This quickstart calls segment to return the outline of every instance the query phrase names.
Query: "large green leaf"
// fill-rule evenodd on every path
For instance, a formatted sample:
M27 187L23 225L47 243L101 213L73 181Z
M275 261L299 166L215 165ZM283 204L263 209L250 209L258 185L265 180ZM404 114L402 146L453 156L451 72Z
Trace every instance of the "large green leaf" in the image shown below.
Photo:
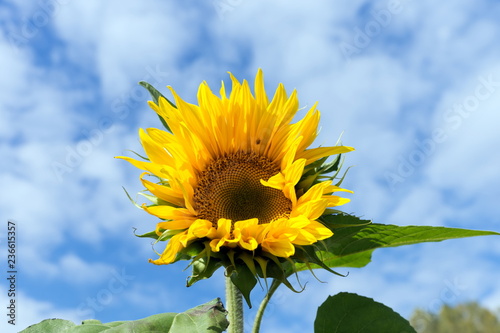
M370 250L362 252L343 256L331 256L331 253L320 251L316 252L323 261L325 265L331 268L342 267L347 267L360 268L365 266L371 262L371 258L373 250ZM304 270L303 266L298 265L301 269L299 270ZM321 268L316 265L313 265L314 268Z
M334 230L334 235L326 240L324 242L330 253L339 257L372 250L377 248L386 247L392 247L415 244L425 242L437 242L450 239L478 236L495 235L500 235L498 232L452 228L427 226L404 226L377 224L370 224L361 226L340 228Z
M168 333L187 332L199 333L204 332L213 332L220 333L226 330L229 325L229 323L226 318L227 312L224 308L222 303L218 297L210 302L209 302L191 309L183 313L178 314L174 319L171 329Z
M19 333L32 333L53 332L71 332L77 325L72 322L67 320L59 319L46 319L39 323L34 325L33 324Z
M331 229L334 229L343 227L347 227L367 225L372 223L371 220L363 220L356 216L343 213L338 214L324 215L320 219L323 223Z
M314 333L350 333L354 332L361 333L416 333L407 320L402 317L390 308L369 298L350 293L343 292L333 296L329 296L325 302L318 308L317 315L314 324Z
M70 321L59 319L48 319L24 329L21 333L55 333L59 332L70 333L95 333L99 332L112 333L139 333L154 332L158 333L211 332L219 333L225 330L229 324L226 318L226 312L219 298L181 313L166 313L158 314L145 318L134 321L130 321L103 323L97 320L85 320L81 325L77 325Z
M452 239L476 236L495 235L500 235L498 232L452 228L425 226L402 226L378 224L363 224L367 221L362 220L356 225L355 217L350 216L347 218L338 218L331 217L324 221L334 232L333 236L325 240L317 246L317 255L329 268L342 267L363 267L371 261L371 255L373 251L378 248L402 246L425 242L435 242ZM305 264L297 264L295 268L299 271L309 269ZM346 227L338 227L341 225L350 225L354 226ZM314 268L320 268L316 265L310 265Z

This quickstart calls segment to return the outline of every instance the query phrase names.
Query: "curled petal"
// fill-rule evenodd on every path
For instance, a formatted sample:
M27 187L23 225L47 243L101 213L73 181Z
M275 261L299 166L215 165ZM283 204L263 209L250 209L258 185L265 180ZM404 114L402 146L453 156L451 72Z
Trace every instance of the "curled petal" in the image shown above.
M158 259L156 260L149 259L149 262L153 263L157 265L170 264L175 260L177 253L181 251L184 247L182 243L181 244L181 239L187 234L187 230L172 237L169 241L164 251Z
M205 237L212 238L216 237L217 233L216 227L215 229L210 221L202 219L198 219L190 226L189 231L190 234L197 238L203 238Z
M266 227L265 225L258 225L258 219L250 219L248 220L240 221L236 222L234 227L235 231L239 232L240 237L238 244L243 248L251 251L255 250L262 241L263 237L263 233Z
M281 236L277 238L271 237L266 237L262 243L263 250L274 255L278 257L282 257L287 258L291 256L295 253L295 247L286 236Z

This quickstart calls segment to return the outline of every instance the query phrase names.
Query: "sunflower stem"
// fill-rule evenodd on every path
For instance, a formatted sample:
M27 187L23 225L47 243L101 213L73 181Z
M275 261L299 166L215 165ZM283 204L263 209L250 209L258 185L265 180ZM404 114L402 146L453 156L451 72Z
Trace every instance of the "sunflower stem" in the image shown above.
M281 282L275 279L274 279L272 284L263 300L262 301L257 312L254 322L254 327L253 325L252 333L259 333L262 319L266 308L270 300L274 293L278 288L281 284Z
M226 303L228 314L228 319L230 324L228 328L228 333L244 333L244 322L243 309L242 294L237 288L231 280L228 275L226 278Z

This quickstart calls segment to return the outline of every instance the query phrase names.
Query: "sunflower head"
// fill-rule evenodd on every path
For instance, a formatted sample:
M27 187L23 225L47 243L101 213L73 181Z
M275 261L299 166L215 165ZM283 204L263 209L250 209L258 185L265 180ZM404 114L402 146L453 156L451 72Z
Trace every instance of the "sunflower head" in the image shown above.
M140 83L151 92L154 101L148 104L159 116L166 130L151 128L138 132L147 157L142 160L119 156L145 172L139 177L149 194L142 193L153 202L140 208L160 219L154 232L142 235L155 238L155 242L166 241L167 245L157 259L149 261L155 264L168 264L181 260L191 260L193 272L187 285L211 276L219 267L224 267L248 301L250 292L259 277L279 279L291 287L286 278L291 274L295 262L313 263L324 267L314 252L318 242L333 235L331 229L320 220L323 215L339 212L333 208L349 201L334 194L339 191L352 192L339 187L340 183L332 184L339 172L342 154L354 149L344 146L309 148L316 137L320 114L315 105L297 122L291 123L298 110L298 102L296 90L288 97L283 85L279 85L272 99L268 99L264 86L262 70L256 74L253 95L247 81L240 82L231 75L232 89L228 96L223 82L219 95L214 94L205 81L198 87L198 105L185 102L170 88L175 101L171 102L148 84ZM329 156L334 156L333 161L327 162Z

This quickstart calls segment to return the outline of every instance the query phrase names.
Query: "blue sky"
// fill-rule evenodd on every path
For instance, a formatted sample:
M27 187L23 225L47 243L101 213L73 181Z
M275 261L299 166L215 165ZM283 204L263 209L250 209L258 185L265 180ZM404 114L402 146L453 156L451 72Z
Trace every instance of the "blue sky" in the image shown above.
M500 231L500 163L498 130L500 99L500 3L493 1L367 1L331 2L215 0L207 3L163 1L114 1L50 0L42 1L0 1L0 124L1 166L0 235L4 241L8 218L18 224L18 325L13 329L1 320L1 332L14 332L46 318L59 317L77 321L91 317L106 321L140 318L160 312L178 312L224 295L222 272L187 289L185 264L158 267L146 262L155 257L149 241L132 236L135 227L140 234L154 228L156 219L132 206L121 187L133 194L141 190L137 169L112 157L140 150L137 128L160 127L158 118L145 102L150 98L136 83L144 79L165 92L168 84L187 100L195 103L197 86L205 79L216 91L230 70L237 78L253 80L258 67L264 70L268 94L282 81L289 92L297 88L301 105L306 108L319 101L322 130L315 144L333 145L342 131L344 143L357 149L346 156L346 165L354 165L343 185L356 192L343 210L380 222L402 225L436 225ZM475 300L492 309L500 308L500 241L491 236L375 251L372 263L363 269L345 269L346 279L320 272L321 284L307 272L300 276L308 285L302 295L279 289L263 325L263 332L311 332L316 309L327 296L344 290L375 298L407 317L415 307L436 311L442 304ZM5 278L0 285L0 304L7 304ZM263 293L256 290L253 303L258 303Z

